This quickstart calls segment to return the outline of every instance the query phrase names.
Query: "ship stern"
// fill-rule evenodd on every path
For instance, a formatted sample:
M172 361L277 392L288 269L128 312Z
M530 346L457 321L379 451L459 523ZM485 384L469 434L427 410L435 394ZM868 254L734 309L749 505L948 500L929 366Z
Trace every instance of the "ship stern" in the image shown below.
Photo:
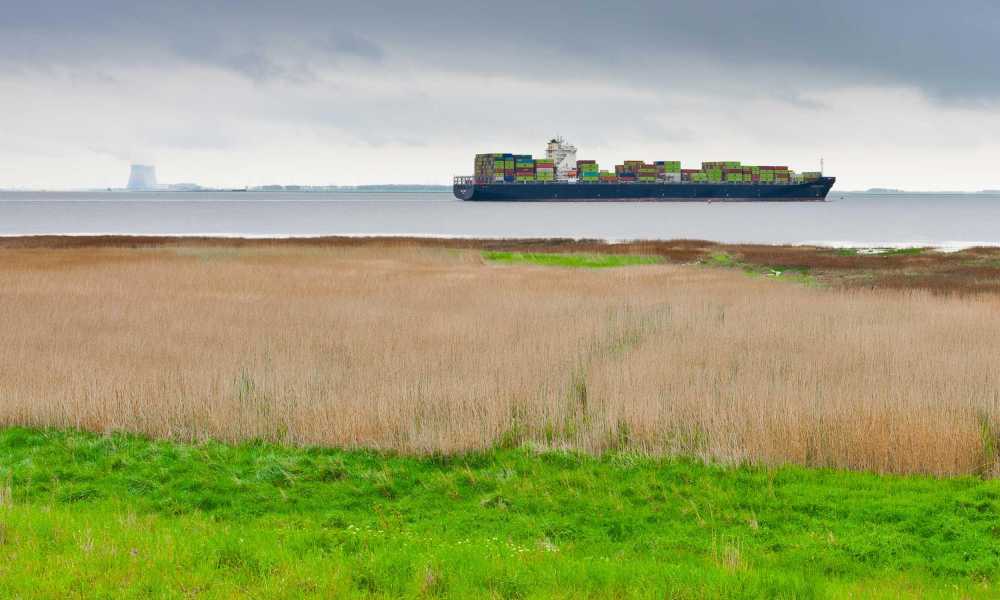
M456 176L453 180L453 193L456 198L460 200L471 200L475 194L475 182L473 177L465 176Z

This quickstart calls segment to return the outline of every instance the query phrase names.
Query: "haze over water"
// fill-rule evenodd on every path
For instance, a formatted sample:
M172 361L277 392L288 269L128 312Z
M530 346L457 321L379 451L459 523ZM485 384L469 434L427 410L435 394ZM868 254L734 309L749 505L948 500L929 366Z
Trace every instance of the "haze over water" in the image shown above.
M731 242L872 246L925 245L953 248L974 245L1000 245L1000 194L926 194L892 195L849 194L832 191L828 203L486 203L457 201L448 193L226 193L14 192L0 193L0 235L83 234L192 235L266 237L345 235L399 235L509 238L550 237L622 239L701 239Z

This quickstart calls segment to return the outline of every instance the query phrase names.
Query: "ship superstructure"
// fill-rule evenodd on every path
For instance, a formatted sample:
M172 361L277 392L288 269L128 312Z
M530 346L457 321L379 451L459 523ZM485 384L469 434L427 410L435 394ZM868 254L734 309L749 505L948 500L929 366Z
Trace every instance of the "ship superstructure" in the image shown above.
M546 149L546 158L554 162L556 170L556 176L557 180L566 180L575 175L577 157L577 149L574 145L569 144L561 137L555 137L548 142Z

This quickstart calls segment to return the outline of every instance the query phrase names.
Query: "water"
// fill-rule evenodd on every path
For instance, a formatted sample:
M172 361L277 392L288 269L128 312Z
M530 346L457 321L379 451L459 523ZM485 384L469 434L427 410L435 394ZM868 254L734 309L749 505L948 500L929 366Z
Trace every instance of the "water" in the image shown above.
M0 193L0 235L75 234L200 235L263 237L342 235L405 235L479 237L561 237L615 239L701 239L729 242L878 246L926 245L953 248L975 245L1000 245L1000 194L880 195L831 193L829 203L482 203L457 201L448 193L214 193L32 192Z

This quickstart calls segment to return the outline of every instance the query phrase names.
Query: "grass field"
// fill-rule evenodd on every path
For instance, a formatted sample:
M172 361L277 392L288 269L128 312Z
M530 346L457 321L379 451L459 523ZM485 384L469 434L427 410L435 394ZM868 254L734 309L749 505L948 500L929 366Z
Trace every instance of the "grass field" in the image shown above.
M572 453L500 449L461 455L420 458L315 448L296 449L259 443L230 446L214 443L191 445L137 438L15 428L0 433L0 594L4 597L230 597L683 598L995 597L999 560L1000 485L995 481L882 476L787 467L772 469L707 466L690 460L655 460L628 453L610 453L600 459Z

